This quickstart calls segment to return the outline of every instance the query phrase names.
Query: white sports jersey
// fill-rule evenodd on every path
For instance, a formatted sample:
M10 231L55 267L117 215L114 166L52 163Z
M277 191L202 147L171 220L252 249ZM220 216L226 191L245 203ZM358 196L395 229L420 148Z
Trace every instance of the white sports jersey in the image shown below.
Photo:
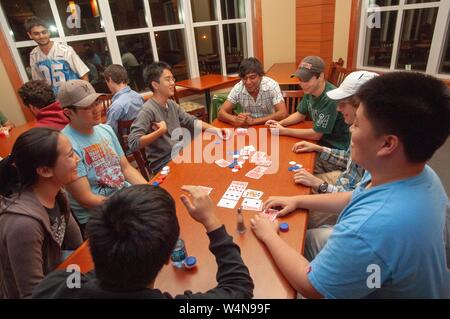
M32 73L32 80L46 80L56 94L58 93L61 82L77 79L89 72L89 68L86 66L73 49L72 47L54 42L52 47L48 55L45 55L38 46L30 53L30 65Z

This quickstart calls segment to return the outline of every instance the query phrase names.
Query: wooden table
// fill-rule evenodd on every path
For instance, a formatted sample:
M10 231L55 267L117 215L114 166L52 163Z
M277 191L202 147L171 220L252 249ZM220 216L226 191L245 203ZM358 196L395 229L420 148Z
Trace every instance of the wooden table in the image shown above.
M296 63L274 63L266 73L266 75L279 83L279 85L288 85L290 89L298 89L299 84L299 80L295 77L291 78L291 76L297 69Z
M298 139L287 137L279 137L279 168L277 174L266 174L259 181L245 177L246 173L256 165L246 162L242 170L233 174L229 168L221 168L213 163L170 163L171 172L161 186L170 192L176 201L178 219L180 224L181 232L180 236L185 242L188 254L197 257L198 265L195 269L188 271L175 268L170 264L163 267L157 278L155 286L163 291L168 291L173 295L182 293L186 290L191 290L195 292L206 291L216 286L215 276L217 269L215 259L208 249L209 241L203 227L192 219L179 199L181 185L187 184L207 186L214 188L210 195L216 206L232 181L244 181L249 183L247 188L264 191L262 200L266 200L270 195L290 195L309 194L310 189L294 183L292 177L293 173L288 171L289 161L295 161L302 164L306 169L313 170L315 153L295 154L291 151L292 146ZM296 298L296 293L279 271L267 249L255 236L250 228L250 219L257 213L252 211L243 211L247 232L243 235L239 235L236 230L237 223L236 210L216 207L216 212L219 218L224 224L229 234L233 236L235 242L240 246L243 259L248 268L255 284L254 298ZM305 211L299 211L279 219L290 224L290 231L286 233L279 233L281 237L299 252L303 252L307 222L307 215ZM245 145L253 145L259 150L266 151L271 156L272 149L276 152L276 144L273 149L271 145L258 147L264 137L270 138L270 132L262 132L258 137L258 142L249 142L249 137L241 136L217 146L214 142L202 140L199 135L189 147L202 144L211 148L217 147L223 150L234 143L240 148ZM93 264L86 243L58 267L62 270L70 264L78 264L83 272L93 269ZM312 128L311 122L293 126L293 127ZM214 121L216 126L227 127L224 123ZM277 156L272 155L272 161ZM236 208L241 204L241 200Z
M8 137L4 136L0 136L0 157L4 158L5 157L9 155L17 138L24 132L34 127L36 123L35 121L32 121L28 122L23 125L14 128L8 133L10 133Z
M177 86L185 87L197 92L205 92L205 100L209 118L209 122L211 122L211 89L226 85L231 85L237 83L240 79L237 77L232 77L224 76L216 74L208 74L196 78L184 80L176 83Z

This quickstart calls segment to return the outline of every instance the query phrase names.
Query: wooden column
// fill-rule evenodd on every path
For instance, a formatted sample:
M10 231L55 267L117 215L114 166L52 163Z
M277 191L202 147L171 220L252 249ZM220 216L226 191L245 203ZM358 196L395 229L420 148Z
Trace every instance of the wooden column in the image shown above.
M317 55L324 59L327 68L325 72L326 75L333 56L333 42L334 32L335 10L335 0L296 0L296 60L297 64L305 57L311 55Z

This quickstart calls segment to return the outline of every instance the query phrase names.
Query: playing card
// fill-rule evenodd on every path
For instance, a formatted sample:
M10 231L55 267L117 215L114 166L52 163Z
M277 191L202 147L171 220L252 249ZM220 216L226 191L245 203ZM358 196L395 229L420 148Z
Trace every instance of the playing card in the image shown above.
M266 160L266 153L261 151L256 151L252 156L250 160L250 163L256 163L257 161L261 161Z
M246 146L240 150L240 155L245 156L250 156L251 154L252 153L256 151L255 147L252 145L248 145L250 146Z
M218 207L222 207L227 208L234 209L238 201L228 199L224 198L222 198L217 205Z
M248 189L244 192L243 196L244 198L248 198L259 199L262 197L263 193L262 191L253 190L249 189Z
M224 194L222 198L224 198L234 200L239 200L242 194L242 191L231 190L227 190L225 194Z
M245 176L251 178L255 179L259 179L263 176L265 172L268 168L266 167L261 166L257 166L246 174Z
M272 222L273 221L277 218L277 217L279 213L279 211L278 210L269 208L269 209L264 210L264 213L268 215L269 215L269 216Z
M203 190L209 195L213 189L213 188L203 186L199 185L198 187L199 187Z
M215 163L216 164L221 167L223 168L225 167L229 167L227 166L231 165L231 163L223 159L218 159L220 160L216 160Z
M244 198L243 203L242 201L242 206L244 210L248 210L261 211L263 206L263 202L261 200L248 198Z

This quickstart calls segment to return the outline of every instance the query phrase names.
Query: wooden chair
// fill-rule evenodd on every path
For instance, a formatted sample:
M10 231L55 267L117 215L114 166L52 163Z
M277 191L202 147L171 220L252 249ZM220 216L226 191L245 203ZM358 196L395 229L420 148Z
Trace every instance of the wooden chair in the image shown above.
M351 70L343 67L344 62L341 57L337 62L332 62L330 66L327 80L331 83L337 87L341 86L340 85L348 74L351 73Z
M107 95L100 96L98 99L102 101L102 107L103 105L102 114L103 117L106 116L106 112L107 110L110 106L112 102L112 94L105 94Z
M296 112L296 109L301 100L301 99L304 95L304 91L302 90L292 90L290 91L282 91L282 94L286 104L287 109L289 114Z
M175 90L174 100L178 103L181 108L182 108L188 113L195 116L199 119L205 122L208 122L208 113L206 108L205 105L198 103L190 101L180 103L180 98L194 94L191 90L183 88L181 89Z
M131 162L136 161L139 170L144 178L148 181L149 179L149 175L147 169L146 170L147 164L145 150L141 149L138 151L132 152L131 154L127 155L127 159ZM118 121L118 133L119 131L118 138L120 143L125 154L129 151L128 142L128 134L129 136L131 126L134 120Z

